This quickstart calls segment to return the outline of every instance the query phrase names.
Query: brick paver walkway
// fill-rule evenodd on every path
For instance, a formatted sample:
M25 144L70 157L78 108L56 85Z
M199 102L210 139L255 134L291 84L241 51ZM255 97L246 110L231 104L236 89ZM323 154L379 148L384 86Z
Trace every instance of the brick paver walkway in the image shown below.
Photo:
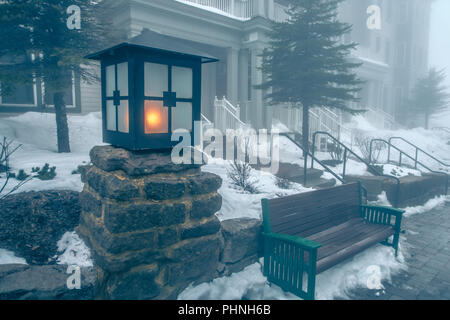
M450 300L450 202L444 206L426 213L417 214L404 219L402 225L406 231L402 236L402 245L407 246L408 256L406 259L408 270L393 277L392 283L383 282L385 289L380 291L364 289L357 289L350 293L352 299L362 299L419 300L443 300Z

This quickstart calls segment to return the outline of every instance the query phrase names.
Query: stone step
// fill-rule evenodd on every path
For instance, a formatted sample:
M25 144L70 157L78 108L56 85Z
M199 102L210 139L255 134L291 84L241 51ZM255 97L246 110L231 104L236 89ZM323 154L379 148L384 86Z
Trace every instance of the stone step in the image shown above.
M336 185L336 179L326 179L320 178L311 181L307 181L307 183L306 187L308 187L316 189L321 189L333 187Z

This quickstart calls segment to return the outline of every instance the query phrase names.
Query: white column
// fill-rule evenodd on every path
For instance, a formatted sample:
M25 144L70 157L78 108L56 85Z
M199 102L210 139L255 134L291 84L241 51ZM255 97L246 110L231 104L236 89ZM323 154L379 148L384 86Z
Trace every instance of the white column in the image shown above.
M239 63L239 49L231 47L233 48L228 48L227 55L227 98L231 103L236 104L238 101L238 81L239 73L238 75Z
M252 107L255 109L250 113L255 116L252 120L253 126L257 129L264 128L265 126L264 122L265 116L265 110L263 110L263 91L259 89L255 89L252 87ZM257 85L262 84L263 79L263 75L261 70L259 69L262 63L262 59L260 56L262 53L262 49L251 49L251 55L252 77L252 86Z
M243 110L241 114L242 120L247 121L247 103L249 99L248 92L249 91L248 84L249 74L248 76L249 62L249 52L246 48L239 51L239 69L238 94L239 102Z

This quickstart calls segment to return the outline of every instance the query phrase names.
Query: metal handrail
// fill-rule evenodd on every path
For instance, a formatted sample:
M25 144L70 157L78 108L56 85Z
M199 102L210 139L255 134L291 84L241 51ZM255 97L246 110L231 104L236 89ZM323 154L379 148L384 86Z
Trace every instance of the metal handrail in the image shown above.
M447 196L448 192L449 176L446 172L436 171L431 169L427 166L422 163L416 159L415 159L404 151L393 145L392 145L390 141L389 142L383 139L378 138L376 139L372 139L370 145L370 154L369 156L371 160L372 155L372 151L373 143L376 142L381 142L386 144L399 152L399 160L398 164L401 168L402 164L402 156L404 155L408 158L414 161L416 165L415 169L417 169L417 164L421 165L424 168L432 173L445 175L446 177L445 193ZM390 160L388 156L388 164Z
M415 159L411 159L415 161L415 169L417 169L419 151L423 153L443 166L448 167L450 167L450 164L445 163L435 157L419 147L407 140L401 137L391 137L389 140L389 144L393 146L392 141L393 140L400 140L415 148ZM388 147L388 163L390 160L390 147ZM406 154L406 153L402 151L402 152Z
M400 189L400 179L397 177L391 175L387 175L380 172L368 162L362 158L340 141L329 133L321 131L316 131L313 136L312 153L314 157L316 139L318 135L325 135L332 139L336 143L341 147L344 148L343 163L343 177L345 180L346 170L346 165L349 152L352 155L358 160L366 165L370 173L376 176L381 176L389 178L396 180L397 186L395 201L394 206L398 206L399 201ZM311 169L315 165L313 160L311 163Z
M312 161L315 161L323 168L334 177L342 183L345 184L349 182L347 181L346 181L344 177L341 177L331 169L325 164L315 157L314 154L304 148L302 148L304 147L289 135L296 134L293 132L288 132L286 133L280 133L280 136L284 136L286 137L293 143L303 151L304 159L304 186L306 186L307 182L307 166L308 156L311 157ZM365 198L367 198L367 189L363 186L361 185L364 195Z

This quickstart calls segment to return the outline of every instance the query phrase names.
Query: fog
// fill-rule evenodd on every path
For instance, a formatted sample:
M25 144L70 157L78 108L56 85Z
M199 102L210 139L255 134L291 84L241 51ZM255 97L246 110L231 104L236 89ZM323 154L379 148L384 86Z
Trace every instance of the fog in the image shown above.
M430 57L429 61L430 67L435 66L439 68L445 68L447 73L447 79L446 83L450 88L450 0L436 0L434 4L433 4L431 20L430 41Z

